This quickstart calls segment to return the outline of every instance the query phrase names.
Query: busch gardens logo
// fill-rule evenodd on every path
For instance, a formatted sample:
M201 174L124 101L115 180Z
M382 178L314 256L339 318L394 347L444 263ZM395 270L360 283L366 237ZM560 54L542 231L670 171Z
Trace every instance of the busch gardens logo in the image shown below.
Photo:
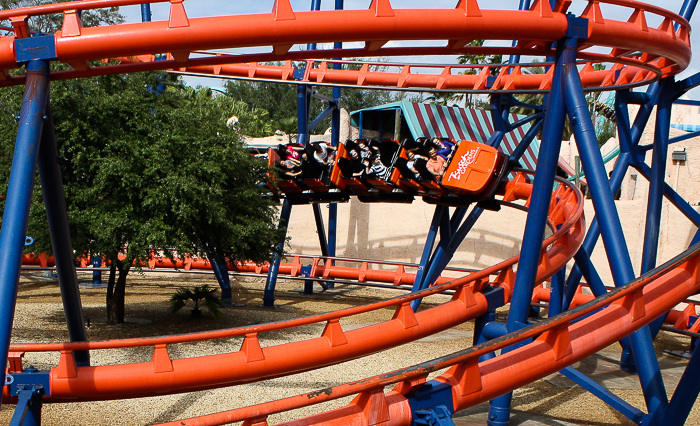
M451 179L460 180L462 176L466 171L468 166L475 162L476 158L479 148L474 148L465 153L460 159L458 165L457 169L452 172L449 177Z

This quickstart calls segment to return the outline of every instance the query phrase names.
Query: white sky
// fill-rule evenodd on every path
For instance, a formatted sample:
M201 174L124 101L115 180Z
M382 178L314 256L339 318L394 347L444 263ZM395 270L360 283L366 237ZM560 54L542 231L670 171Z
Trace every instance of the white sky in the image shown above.
M223 16L256 13L267 13L271 11L274 4L274 0L239 1L223 0L192 0L184 2L188 17ZM448 8L455 7L457 0L393 0L391 3L394 8ZM519 0L479 0L481 9L518 9ZM601 5L603 16L626 21L630 14L629 9L605 5ZM152 16L153 21L167 20L169 11L169 3L151 4ZM645 3L653 4L674 12L679 13L684 0L652 0ZM121 7L121 13L126 16L127 22L137 22L141 20L141 10L140 5ZM345 0L344 9L364 9L369 7L370 0ZM696 55L692 60L690 66L678 78L690 76L700 71L700 55ZM218 86L222 83L217 79L198 78L196 79L188 78L188 84ZM291 0L293 9L299 11L310 10L311 0ZM580 14L588 1L574 0L569 10L576 14ZM333 9L335 5L335 0L321 0L321 9ZM700 45L700 32L691 35L691 42L693 46ZM689 94L692 99L700 99L700 89L696 89ZM646 16L650 25L658 25L660 21L654 23L654 17ZM700 21L698 17L690 19L691 25ZM429 30L428 21L424 30ZM700 15L700 10L696 10L696 15ZM444 62L445 58L441 58L439 62Z

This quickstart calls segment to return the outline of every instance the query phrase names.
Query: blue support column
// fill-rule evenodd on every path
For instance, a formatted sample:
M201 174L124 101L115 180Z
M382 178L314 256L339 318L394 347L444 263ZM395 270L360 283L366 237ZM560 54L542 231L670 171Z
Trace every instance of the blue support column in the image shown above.
M585 279L594 295L597 297L603 295L607 290L603 282L593 264L588 253L584 250L579 250L574 256L575 266ZM565 286L562 306L562 310L567 310L575 295L578 285L578 284L568 287Z
M591 191L591 196L595 212L601 227L601 233L616 286L621 286L635 278L619 217L613 201L613 197L607 177L583 91L578 71L575 67L570 67L566 74L566 109L574 128L574 133L581 159ZM630 340L642 387L651 419L649 424L657 425L668 402L648 326L630 335Z
M651 177L648 195L644 242L641 267L641 273L644 274L656 266L660 229L661 215L664 197L664 190L669 137L672 102L667 98L665 89L670 80L663 80L661 84L661 93L657 107L657 116L655 126L655 135L653 144Z
M520 0L519 6L519 10L529 10L530 8L530 0ZM508 63L512 65L513 65L520 62L520 55L510 55ZM512 42L512 47L516 47L517 43L517 39Z
M421 264L424 270L421 276L421 281L416 280L414 283L414 289L423 289L427 287L438 278L453 256L459 246L480 216L484 210L476 206L461 226L457 227L466 213L466 208L457 208L448 222L447 220L448 209L444 210L439 219L442 223L440 226L441 237L440 241L431 258L425 265ZM411 302L411 307L415 312L420 304L421 299L416 299Z
M307 85L303 84L299 84L297 87L297 108L298 120L297 124L298 130L297 143L304 145L309 141L308 119L309 109L309 98L308 94L309 90Z
M543 119L536 119L526 134L513 151L510 156L509 161L514 162L518 162L527 150L532 142L540 132L542 128L544 121Z
M620 188L625 174L629 166L634 160L633 151L638 145L657 99L659 90L659 83L653 83L646 93L637 93L626 90L616 92L615 106L621 152L610 179L611 193L616 193ZM581 249L589 256L593 251L600 235L600 230L597 218L594 217ZM568 276L565 293L573 295L581 279L580 271L576 265ZM632 127L630 124L628 110L628 102L635 102L641 105ZM564 306L569 306L567 301Z
M431 254L436 241L438 232L440 228L440 224L442 217L445 213L446 206L441 205L437 205L435 209L422 254L412 289L413 292L420 290L423 278L430 264Z
M313 211L316 225L317 233L321 250L322 256L335 256L330 254L328 242L324 225L322 213L320 207L319 203L313 203L312 206ZM326 283L321 282L320 284L324 289L333 288L334 284L330 282ZM335 225L333 225L334 231L335 229Z
M539 261L554 180L557 167L565 116L562 81L565 68L574 67L577 43L575 38L565 38L557 43L555 66L551 89L547 101L547 113L544 120L543 137L534 180L529 212L527 217L512 299L506 327L508 332L513 332L525 326L530 308L532 293ZM491 401L487 425L492 426L507 426L509 422L512 393L508 393Z
M700 380L698 380L700 373L700 351L696 348L693 352L689 361L683 373L676 389L668 405L665 410L665 414L663 420L660 424L666 426L681 426L685 424L686 420L700 393Z
M619 189L630 162L630 153L622 153L619 157L610 179L611 192L617 192ZM600 235L600 229L597 218L595 216L577 255L582 256L589 257L593 251ZM564 307L568 308L572 298L580 282L582 273L578 260L576 265L572 270L566 282L565 291ZM594 295L599 296L603 295L607 291L602 283L588 281ZM592 267L592 264L587 265Z
M672 203L687 219L697 226L700 226L700 214L668 184L664 184L663 187L664 195L668 201ZM651 175L651 168L644 164L635 165L635 167L645 178L649 179ZM688 246L694 245L692 243Z
M275 295L274 297L275 286L281 260L281 254L284 248L284 244L286 240L286 231L291 213L292 205L286 200L285 200L280 214L279 225L280 230L282 230L279 241L276 247L278 253L275 254L269 269L263 297L263 307L274 307Z
M329 256L328 242L326 238L325 226L324 226L322 213L320 209L320 205L317 203L313 203L312 208L314 215L319 242L321 250L322 256Z
M12 426L41 426L41 418L42 398L45 392L43 388L30 385L25 385L18 391L18 400L15 411L9 425Z
M64 189L58 162L58 151L55 138L51 109L47 99L47 105L38 158L38 167L41 183L43 197L46 211L59 284L70 342L87 341L87 336L84 324L83 312L74 261L73 249L68 220ZM90 364L89 351L78 351L74 353L77 365L85 366Z
M340 102L342 94L340 87L334 87L332 93L333 102L335 107L333 111L331 128L332 130L331 142L332 146L337 147L340 142L340 128L341 124L340 119ZM329 208L328 237L328 244L329 254L332 258L336 256L337 236L337 214L338 208L337 203L330 203ZM344 0L335 0L335 9L340 10L344 9ZM334 49L342 49L343 43L341 42L334 42ZM341 63L334 63L333 69L341 69Z
M101 271L97 270L93 272L92 285L94 286L98 286L102 285L102 281L101 279L102 275ZM97 256L93 256L91 259L91 264L93 268L100 268L102 264L102 260L101 257Z
M337 203L330 203L328 209L329 207L328 230L328 250L329 256L334 257L336 256L337 242L337 215L338 207Z
M151 17L152 17L150 5L149 3L143 3L145 4L141 4L141 14L142 22L151 22Z
M645 413L627 402L592 379L570 366L560 371L560 373L574 382L631 420L636 424L640 424Z
M565 267L553 276L551 280L550 299L548 313L548 317L555 316L563 311L563 288L565 283L566 275Z
M49 61L35 60L28 63L24 98L21 110L12 168L10 174L2 224L0 231L0 365L6 366L13 322L30 206L32 197L40 143L49 91Z
M543 239L560 148L564 122L564 104L561 84L565 66L571 66L575 59L576 40L568 38L558 43L557 57L551 90L547 106L547 114L545 118L542 143L538 159L529 211L526 222L521 252L508 321L508 331L515 331L527 323L527 318Z
M696 7L698 0L685 0L683 4L679 13L682 17L689 21L690 21ZM679 31L679 24L675 24L674 27L675 31Z

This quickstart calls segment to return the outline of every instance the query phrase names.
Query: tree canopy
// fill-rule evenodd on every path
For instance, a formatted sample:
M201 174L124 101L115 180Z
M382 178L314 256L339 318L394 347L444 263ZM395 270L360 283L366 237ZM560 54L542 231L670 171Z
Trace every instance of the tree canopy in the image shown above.
M190 253L219 259L264 261L270 258L279 234L276 224L276 203L264 196L267 168L244 149L237 130L224 124L236 102L223 96L213 97L210 91L195 91L180 84L175 77L161 73L142 73L52 82L51 101L66 193L75 253L102 254L112 263L108 291L108 316L111 322L123 322L125 280L133 261L146 261L153 247L167 253ZM30 234L37 239L36 249L48 250L43 204L37 200L33 207ZM10 114L4 114L1 120L3 146L6 150L12 146L16 125ZM19 95L1 92L0 111L11 109L7 102ZM11 152L4 151L3 158L11 157ZM156 90L165 83L165 90Z

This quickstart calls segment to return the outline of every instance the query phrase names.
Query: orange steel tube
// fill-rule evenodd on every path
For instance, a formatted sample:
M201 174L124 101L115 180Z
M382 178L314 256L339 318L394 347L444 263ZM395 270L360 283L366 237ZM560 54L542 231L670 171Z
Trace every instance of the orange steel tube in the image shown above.
M96 59L147 54L155 52L175 52L225 48L301 44L314 40L319 43L366 41L403 40L425 40L426 34L415 30L426 23L427 16L436 24L431 27L430 39L452 39L456 34L465 39L481 38L505 40L536 35L536 40L557 40L566 33L566 19L564 15L556 15L550 20L542 20L538 13L526 11L496 11L484 10L481 17L465 17L464 12L457 9L440 9L424 10L396 9L393 17L383 17L380 21L371 10L295 12L295 19L276 21L274 14L259 14L189 19L189 26L170 28L166 21L83 28L79 37L63 37L60 31L56 33L56 48L58 59L63 61Z
M376 423L376 417L372 420L365 409L369 400L390 414L383 425L405 426L411 424L411 415L406 394L425 381L429 373L449 367L453 367L436 379L452 386L456 411L478 404L559 370L601 349L649 323L681 301L700 290L700 244L681 255L632 282L582 306L498 339L437 359L414 366L331 388L257 405L165 424L163 425L217 425L249 419L265 420L271 414L315 404L355 394L359 394L351 404L341 408L283 424L287 426L334 425L370 425ZM478 357L535 337L533 342L484 362L478 363ZM395 389L384 395L383 387L398 383Z
M162 21L88 28L82 28L79 35L71 34L64 37L62 31L57 32L55 40L58 59L67 62L95 60L111 57L124 57L150 54L154 52L191 52L196 50L261 46L288 46L313 42L372 42L381 44L389 40L450 40L449 48L456 52L465 44L459 41L480 38L498 40L526 40L529 45L545 44L559 39L565 34L567 23L564 13L550 11L540 3L540 9L527 11L509 10L475 10L472 5L464 9L391 9L390 13L382 13L371 10L351 10L296 12L261 14L187 19L182 11L173 22ZM613 47L620 50L645 52L647 65L652 66L658 56L666 60L657 65L666 72L678 72L687 66L690 56L688 24L681 16L635 1L604 1L630 8L630 12L662 15L666 20L659 29L647 27L645 19L627 23L603 18L594 13L584 14L592 19L586 44ZM7 11L6 16L29 15L61 10L80 9L122 3L117 1L93 2L75 2L51 8L44 7L28 8L22 11ZM15 68L12 36L0 39L0 69ZM404 82L408 85L434 87L425 80L435 77L421 76ZM428 18L435 23L428 33L417 31ZM622 61L621 52L607 56L613 62ZM676 34L672 28L674 23L681 24L681 30ZM286 49L280 49L278 59L285 59Z

